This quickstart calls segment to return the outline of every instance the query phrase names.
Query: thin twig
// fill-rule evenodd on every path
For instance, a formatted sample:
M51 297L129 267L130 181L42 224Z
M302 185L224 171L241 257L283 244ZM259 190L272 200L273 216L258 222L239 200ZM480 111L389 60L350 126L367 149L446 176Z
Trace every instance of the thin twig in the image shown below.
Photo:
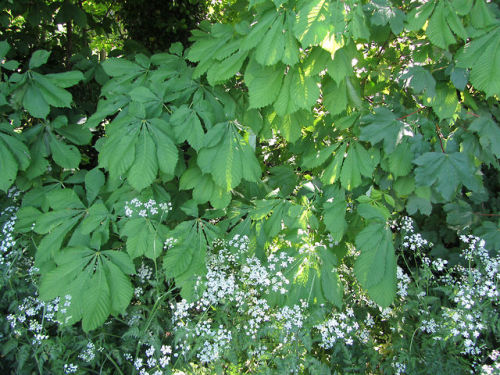
M497 217L500 217L500 214L491 214L476 212L473 213L473 214L481 216Z
M441 131L438 124L434 125L436 126L436 132L438 136L439 139L442 152L445 153L444 146L443 148L442 136Z
M420 108L415 111L411 113L401 117L396 120L401 120L406 118L412 115L417 113L426 107L422 107Z

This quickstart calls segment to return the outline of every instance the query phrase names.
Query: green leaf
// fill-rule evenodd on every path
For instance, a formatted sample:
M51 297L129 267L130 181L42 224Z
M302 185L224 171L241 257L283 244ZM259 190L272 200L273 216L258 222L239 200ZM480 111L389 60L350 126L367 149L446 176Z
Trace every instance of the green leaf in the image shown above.
M248 55L248 51L239 51L228 57L219 63L212 65L207 71L207 79L210 85L214 86L224 82L236 75L240 70L242 66Z
M0 174L0 190L7 192L14 182L16 178L18 170L18 164L14 157L5 144L1 138L0 141L0 170L2 171Z
M426 92L427 96L431 97L435 95L436 82L433 76L430 71L421 66L411 66L401 75L400 79L404 81L404 87L410 87L417 93L422 93Z
M285 44L285 34L283 33L284 23L284 17L281 13L274 21L270 28L266 33L262 41L256 47L255 54L256 61L262 65L267 66L275 64L281 60L284 52Z
M216 125L206 133L206 138L205 147L201 149L198 155L197 162L203 173L211 173L216 183L227 191L231 190L239 184L242 178L248 181L258 181L261 174L260 166L251 147L242 137L238 132L236 127L231 123L221 123Z
M198 152L203 145L204 131L200 121L195 111L186 105L183 105L175 110L169 121L172 126L178 144L186 140Z
M32 55L29 62L29 69L33 69L37 68L46 63L51 53L49 51L43 50L36 50Z
M471 68L470 80L476 89L484 91L488 97L496 95L500 95L500 54L499 50L500 42L500 27L497 27L488 33L467 43L459 52L456 57L457 61L457 67L462 68Z
M81 226L80 224L80 229L83 234L89 234L94 231L101 226L106 225L109 220L110 215L107 208L103 203L99 201L92 205L88 210L86 216L82 221Z
M408 24L407 28L411 31L417 31L421 29L429 18L433 11L436 3L434 2L428 2L417 8L415 8L408 14L407 18Z
M424 215L429 216L432 210L431 197L431 191L429 187L417 187L415 190L415 194L413 194L409 197L406 205L406 209L409 215L414 215L418 210Z
M95 272L86 285L87 292L83 294L82 329L83 327L84 332L88 332L101 326L105 322L108 317L112 307L111 294L105 271L102 265L98 265Z
M128 60L121 58L108 58L102 63L102 67L107 74L112 77L116 77L128 75L136 75L140 74L143 68L136 64Z
M87 200L89 204L92 203L99 193L100 189L104 186L105 182L105 176L98 168L94 168L86 173L85 178L85 187Z
M261 108L273 103L279 94L282 82L284 68L280 64L270 67L265 67L261 65L254 59L250 59L244 75L245 82L249 90L249 94L250 108Z
M287 196L291 194L294 190L297 185L297 176L294 169L288 165L284 165L282 166L276 166L269 169L270 176L269 177L268 183L272 189L280 189L280 194L283 196Z
M340 179L342 186L348 190L351 190L361 184L361 175L370 178L378 162L378 158L375 153L370 154L363 146L358 143L352 143L350 146L346 157L342 166L342 170L340 174Z
M490 149L495 154L497 158L500 158L500 129L498 124L494 122L492 118L486 115L480 117L475 119L470 125L469 130L476 132L479 136L480 142L483 148Z
M156 154L156 146L149 132L146 128L143 128L140 133L136 145L136 152L135 159L129 171L127 181L135 190L139 191L151 185L157 176L158 170L158 162Z
M448 46L455 43L456 41L446 21L446 10L443 2L439 2L436 7L430 20L426 30L426 33L432 43L437 46L444 49L448 49Z
M462 184L471 190L476 191L480 191L480 186L475 176L475 167L471 164L468 154L457 152L448 154L439 152L427 152L413 162L418 165L415 171L415 176L417 185L422 186L434 186L437 190L447 201L451 200L458 187Z
M50 81L58 87L63 88L67 88L73 86L77 84L84 79L84 75L81 71L77 71L73 70L75 71L70 71L45 75Z
M428 99L428 101L432 107L437 116L442 120L443 119L452 118L455 114L460 108L455 89L450 86L444 85L439 85L436 89L436 93L434 97Z
M156 154L160 171L166 174L173 175L177 164L179 153L174 143L164 130L166 127L167 123L159 119L152 119L150 128L156 145Z
M57 86L44 76L33 72L32 74L34 83L39 89L43 97L47 103L54 107L64 108L71 108L72 97L71 93L64 89Z
M109 172L111 178L116 178L125 173L130 167L134 161L135 157L135 146L137 142L137 138L135 132L127 134L123 134L120 136L115 136L107 138L101 149L99 156L99 167L106 168Z
M405 133L405 129L407 135L412 135L411 131L407 129L404 123L400 121L394 113L385 107L379 107L375 109L375 113L363 117L362 120L367 125L361 128L360 140L367 141L374 145L383 140L384 144L384 151L389 154L394 151L395 147L401 142Z
M301 43L304 48L312 45L319 45L324 39L328 37L331 30L330 19L329 2L325 0L314 0L305 2L305 5L301 8L297 14L297 18L294 31L297 38Z
M346 80L342 80L340 84L338 84L334 81L326 77L322 85L323 95L323 102L325 107L332 115L336 115L341 113L346 110L348 102L348 98Z
M34 117L43 119L46 118L50 110L49 104L47 103L38 87L31 85L29 85L23 97L22 103L24 108Z
M103 265L106 277L107 283L110 289L111 305L109 311L114 315L118 315L126 310L131 300L134 293L134 289L129 279L116 264L103 258Z
M320 275L322 291L326 299L332 303L341 310L343 303L343 287L338 273L335 269L333 270L329 270L325 267L323 267Z
M126 274L131 275L136 273L134 264L128 254L122 251L112 250L103 250L101 253L111 260L121 271Z
M120 234L127 237L126 245L128 253L133 259L143 255L151 259L155 259L160 255L163 250L163 241L160 237L160 233L161 225L157 223L156 228L150 220L143 218L135 218L127 221Z
M73 169L78 168L80 163L81 157L80 153L77 148L71 145L67 145L62 141L58 139L51 133L49 142L53 159L57 164L63 168L69 169Z
M345 217L347 210L347 203L345 199L345 189L337 188L329 195L329 199L323 204L323 214L325 226L332 236L333 240L337 242L340 242L347 228L347 223Z
M389 162L389 171L395 176L393 177L405 176L409 174L413 167L412 162L414 156L409 144L407 142L403 142L396 147L394 151L390 154L388 158Z
M356 236L356 246L361 252L356 261L354 266L354 270L356 277L362 286L373 300L382 307L386 307L390 305L394 299L396 292L396 260L391 232L385 227L385 223L371 223Z
M474 233L486 241L486 249L496 251L500 251L500 226L494 222L488 221L484 221L481 226L474 231Z

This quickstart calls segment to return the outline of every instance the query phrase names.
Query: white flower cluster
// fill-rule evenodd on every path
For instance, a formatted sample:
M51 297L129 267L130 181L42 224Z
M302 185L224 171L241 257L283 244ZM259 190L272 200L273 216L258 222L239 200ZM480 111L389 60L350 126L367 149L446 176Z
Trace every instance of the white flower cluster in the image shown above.
M144 352L144 356L139 356L135 358L129 353L124 353L124 358L132 364L138 372L139 375L161 375L165 374L165 369L171 362L172 347L163 344L159 350L153 345L144 345L146 348Z
M0 265L4 265L7 267L11 266L12 262L16 255L14 249L15 249L16 241L13 234L15 225L17 218L16 214L18 209L16 206L10 206L0 212L0 218L3 218L7 217L7 219L3 225L0 234Z
M77 369L78 371L78 366L74 364L70 363L71 364L64 364L63 369L64 373L67 374L71 374L76 373Z
M66 314L67 309L71 303L71 296L68 294L62 302L59 297L49 302L45 302L35 297L30 296L24 299L22 303L18 307L18 311L13 314L9 314L6 318L9 323L14 335L19 337L22 333L32 336L32 345L39 345L44 340L49 338L47 327L43 326L48 323L61 324L64 322L58 320L56 316L58 313L62 315ZM66 321L71 317L66 317Z
M214 241L213 252L207 255L207 272L205 278L198 280L195 290L199 297L195 302L189 303L184 300L172 305L174 326L177 333L184 337L174 349L182 355L187 355L191 349L190 341L197 340L203 343L196 353L197 358L204 363L209 363L218 359L231 344L231 340L235 332L240 331L252 339L257 340L263 325L270 325L270 329L275 329L291 335L295 328L301 328L303 320L303 306L284 307L280 309L272 309L263 297L271 293L286 294L289 281L284 275L284 270L296 259L283 252L269 254L266 264L249 253L249 240L247 236L236 235L226 243L222 241ZM229 327L211 321L210 314L220 306L229 306L235 309L242 318L238 325ZM197 317L204 317L198 321Z
M165 214L172 210L172 206L171 202L158 204L155 200L151 199L146 202L141 202L139 199L135 198L130 201L125 202L125 216L128 217L138 216L143 218L154 216L160 213Z
M409 249L413 251L420 250L427 247L432 247L433 245L425 239L424 239L420 233L413 233L409 235L405 235L403 239L403 247Z
M397 266L397 289L398 287L397 293L401 298L403 301L408 294L408 287L411 281L410 277L407 275L401 267Z
M307 301L301 301L301 305L293 305L292 307L286 306L281 307L274 315L276 320L275 324L277 324L281 332L285 334L283 340L284 343L295 340L298 331L303 325L305 318L304 313L308 306Z
M137 275L136 275L139 279L140 283L143 284L147 282L151 277L153 272L153 269L142 262L141 265L137 271Z
M85 362L91 362L95 357L95 344L94 346L93 342L89 341L86 346L86 347L83 352L81 352L77 357Z
M320 331L322 340L319 346L325 349L329 349L333 347L338 343L341 343L345 345L351 346L358 337L362 336L359 323L357 321L352 308L347 308L345 313L343 312L333 314L332 317L325 322L314 327Z

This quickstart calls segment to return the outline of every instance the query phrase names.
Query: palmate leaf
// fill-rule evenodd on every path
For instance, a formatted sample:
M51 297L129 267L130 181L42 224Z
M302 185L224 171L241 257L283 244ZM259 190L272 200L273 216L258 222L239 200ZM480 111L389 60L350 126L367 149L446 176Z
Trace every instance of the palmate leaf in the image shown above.
M418 166L415 171L415 176L417 185L422 186L434 186L439 193L448 201L452 199L455 192L458 187L463 184L472 191L480 191L480 185L475 176L476 171L467 154L458 152L448 154L439 152L427 152L414 161Z
M126 246L128 253L132 259L144 255L151 259L156 259L163 252L163 243L166 238L165 235L166 227L155 221L145 218L135 218L127 221L121 231L122 236L127 237Z
M343 144L337 151L331 163L327 166L321 179L324 184L332 184L340 179L342 187L348 190L352 190L361 184L362 180L362 176L371 177L374 170L380 160L380 156L377 149L371 148L368 152L360 143L351 143L348 149L346 144ZM347 156L345 154L347 150Z
M98 328L104 323L110 314L117 315L124 312L131 300L133 293L133 288L129 278L125 275L135 273L134 265L126 253L113 250L95 251L85 247L70 247L61 251L55 258L56 268L42 275L40 290L40 297L45 300L49 300L59 296L64 301L67 294L71 296L71 304L67 309L66 314L61 314L63 318L69 318L65 323L73 324L81 319L83 328L85 332Z
M166 174L171 175L175 168L178 158L177 148L167 133L170 126L166 121L157 118L149 119L140 119L130 116L126 116L113 123L107 128L108 136L102 146L99 156L99 166L108 169L111 178L115 179L127 173L128 181L133 188L139 191L151 185L156 178L159 170Z
M406 130L406 135L412 135L410 129L401 121L397 117L392 111L384 107L379 107L374 110L375 113L363 117L362 120L366 125L361 128L360 140L367 141L374 145L383 140L384 150L389 155L402 140Z
M498 124L494 122L492 118L486 115L483 115L472 122L469 128L472 131L476 132L478 135L482 146L487 149L489 148L495 154L497 158L500 158L500 128Z
M203 146L204 131L197 113L186 105L182 105L174 111L169 121L173 129L178 144L187 140L190 145L197 151Z
M209 223L196 220L185 221L178 225L169 235L179 240L175 245L167 250L163 264L167 278L174 278L177 287L181 287L181 296L190 302L192 302L194 289L198 277L203 275L206 271L205 261L209 238L207 230L212 230L217 235L217 229Z
M228 191L239 185L242 178L248 181L258 181L261 175L261 171L259 163L255 156L254 151L239 133L237 128L233 123L227 122L218 124L208 131L205 137L205 145L200 151L198 155L197 162L203 173L209 173L213 176L215 183L227 191Z
M389 306L392 302L396 293L396 260L391 232L385 227L385 223L376 222L370 224L356 236L356 246L361 252L355 262L354 269L355 276L371 298L378 304L383 307Z
M446 20L449 10L445 8L444 2L439 2L434 10L431 18L430 18L426 33L432 43L440 48L447 49L449 45L454 44L456 40Z
M45 235L38 246L35 256L35 263L40 267L55 256L59 251L65 238L68 234L77 224L85 214L84 206L74 191L69 189L51 191L46 197L52 210L39 216L36 221L34 229L36 233Z
M192 166L184 172L180 179L179 186L180 190L193 189L193 198L196 203L202 204L209 201L214 208L221 209L227 206L230 202L232 197L230 192L226 191L215 183L210 174L203 174L197 166Z

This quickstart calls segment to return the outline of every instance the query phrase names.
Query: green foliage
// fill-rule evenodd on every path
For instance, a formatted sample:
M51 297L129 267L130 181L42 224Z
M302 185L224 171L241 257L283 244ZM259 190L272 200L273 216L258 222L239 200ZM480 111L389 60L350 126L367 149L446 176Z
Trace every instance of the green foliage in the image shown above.
M398 291L398 264L409 272L421 266L419 258L410 263L397 250L406 239L394 226L403 216L412 215L435 245L433 254L457 265L457 231L479 234L493 253L500 248L498 235L500 134L499 9L495 2L446 0L413 2L338 0L298 1L235 1L223 22L202 22L192 31L208 3L196 1L166 4L127 1L119 5L104 0L91 2L38 2L37 12L28 1L2 2L0 25L7 41L0 42L0 189L9 200L17 188L22 194L15 233L35 263L41 298L46 301L70 295L73 302L67 316L58 316L66 330L79 321L86 334L101 330L111 315L113 325L133 311L147 317L140 329L132 322L123 335L143 340L151 326L161 332L160 316L171 322L163 304L198 299L223 238L247 238L250 253L244 257L263 264L282 250L289 266L285 276L291 285L262 295L270 310L283 311L294 306L322 306L305 322L308 332L294 332L300 343L270 361L243 336L234 339L246 350L256 350L248 371L270 364L270 373L299 368L305 372L328 373L330 368L360 374L393 350L378 344L379 352L318 345L325 314L338 314L352 301L351 290L371 309L394 307ZM101 35L126 30L135 39L144 30L143 44L156 53L151 55L141 47L110 51L110 57L89 48ZM258 334L273 343L292 338L280 333L286 323L276 316L277 324ZM156 270L143 296L135 289L146 263ZM238 366L246 361L245 354L235 351L223 358ZM376 341L399 347L384 327ZM164 24L173 8L185 13L167 28ZM126 17L120 22L104 25L117 11ZM190 48L171 41L183 40L191 29ZM228 257L227 270L244 260ZM219 373L229 372L229 364L220 361ZM193 354L203 344L193 336ZM236 306L222 301L224 314ZM124 358L109 357L118 369ZM389 373L394 369L383 364L377 370ZM176 330L176 344L186 339ZM171 36L162 39L158 27ZM90 32L102 20L103 27ZM419 364L407 362L415 370Z

